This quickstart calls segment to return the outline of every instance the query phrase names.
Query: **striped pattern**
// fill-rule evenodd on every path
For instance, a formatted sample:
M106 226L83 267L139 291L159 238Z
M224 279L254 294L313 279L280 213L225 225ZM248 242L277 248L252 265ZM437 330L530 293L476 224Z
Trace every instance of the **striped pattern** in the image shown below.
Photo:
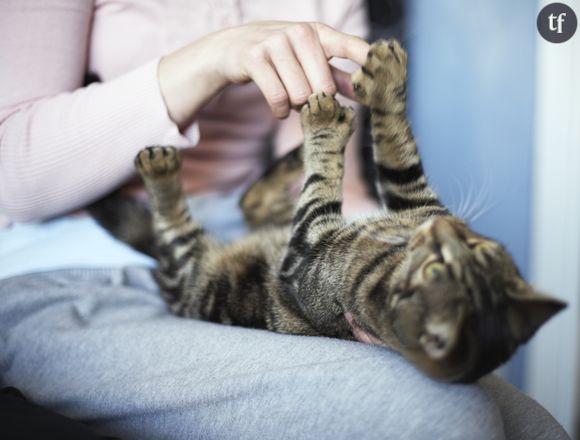
M335 297L312 295L312 291L318 291L327 287L321 284L320 273L330 271L326 260L323 256L325 249L339 245L340 241L336 235L346 225L341 215L342 197L342 182L344 166L344 150L352 131L354 120L353 111L340 106L332 96L322 94L311 96L308 103L302 110L302 122L305 133L304 152L304 167L305 179L292 222L292 234L281 267L279 278L284 289L311 323L316 323L316 327L321 333L325 333L335 325L335 318L328 322L328 310L336 309Z
M179 173L180 163L176 149L164 147L148 147L136 156L135 164L143 179L150 198L153 217L153 227L160 269L156 273L156 277L166 301L172 306L173 310L180 314L186 314L191 302L191 298L184 298L183 292L187 290L188 285L192 277L197 277L200 272L202 266L200 257L206 252L210 241L201 225L193 221L181 190L181 183Z
M390 211L399 211L413 209L418 209L422 211L424 216L449 214L440 201L437 195L429 185L423 171L423 167L410 126L405 114L396 114L371 112L374 157L377 173L377 189L382 202Z
M217 244L191 217L180 189L178 156L173 148L153 147L139 153L136 163L151 198L153 227L159 264L157 277L165 298L176 314L228 324L264 328L285 333L353 338L353 331L345 315L368 340L377 341L401 353L428 375L446 381L472 382L500 365L548 319L564 306L561 302L537 295L520 276L511 258L502 246L471 231L463 222L450 215L428 183L406 114L406 54L396 42L373 43L365 66L352 77L361 100L371 107L374 157L380 198L387 210L373 218L347 223L341 216L344 149L353 128L353 111L340 106L333 97L321 94L311 96L301 115L305 138L304 146L291 152L274 165L247 191L240 204L254 231L240 241L226 245ZM295 207L287 189L304 168L305 179ZM119 237L133 237L120 226L111 231Z

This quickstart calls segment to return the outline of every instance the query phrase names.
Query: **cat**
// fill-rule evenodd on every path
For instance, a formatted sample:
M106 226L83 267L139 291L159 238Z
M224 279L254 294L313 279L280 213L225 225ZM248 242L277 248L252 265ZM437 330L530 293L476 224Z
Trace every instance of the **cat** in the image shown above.
M192 218L181 189L179 155L173 147L154 146L142 150L135 159L150 199L151 211L120 196L95 205L93 216L117 237L158 258L156 277L165 299L175 314L185 317L301 335L322 335L382 345L401 354L427 375L446 382L472 382L506 362L519 345L527 341L544 322L566 306L564 302L538 293L524 280L504 246L471 230L466 223L451 214L428 183L406 113L407 55L397 40L377 41L371 45L365 64L351 77L358 101L370 108L377 189L384 210L369 218L348 222L341 215L341 194L345 146L354 129L354 111L341 106L334 97L320 92L311 96L300 112L305 142L276 163L243 195L240 204L252 232L236 242L221 245ZM290 188L304 171L304 182L296 204L290 194Z

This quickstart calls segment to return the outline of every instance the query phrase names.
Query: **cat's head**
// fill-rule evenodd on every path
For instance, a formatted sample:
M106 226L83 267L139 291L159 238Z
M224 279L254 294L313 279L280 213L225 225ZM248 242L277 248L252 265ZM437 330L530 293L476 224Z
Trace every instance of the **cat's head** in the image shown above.
M407 255L391 278L385 311L389 315L381 317L382 327L377 334L388 334L390 343L429 375L446 381L461 382L473 381L495 369L512 355L518 345L527 341L544 322L565 307L565 303L538 293L522 278L510 255L503 246L474 232L464 223L456 218L450 216L431 219L417 229L407 245Z

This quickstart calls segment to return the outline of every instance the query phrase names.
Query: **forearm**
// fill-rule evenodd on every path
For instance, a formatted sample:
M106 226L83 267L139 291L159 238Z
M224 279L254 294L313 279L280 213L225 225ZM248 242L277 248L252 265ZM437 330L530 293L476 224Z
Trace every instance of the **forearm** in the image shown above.
M194 119L197 112L229 82L217 71L219 60L212 52L211 35L210 35L162 58L159 64L158 76L160 89L170 117L181 129L190 125Z
M65 93L22 107L4 120L0 126L0 211L14 221L27 221L45 218L81 207L111 190L127 179L133 172L133 159L138 150L145 145L155 143L171 143L183 146L191 144L195 139L189 140L180 135L176 127L169 118L157 82L157 63L153 62L110 82L79 89L72 93Z
M110 81L82 88L82 79L86 71L94 9L93 0L2 0L0 4L0 25L6 38L0 39L0 155L0 217L7 217L14 221L36 220L56 215L82 206L116 186L132 173L132 159L136 151L147 143L170 141L183 144L192 144L183 138L169 118L159 90L156 61Z
M1 86L15 92L0 99L0 212L13 220L22 221L46 218L83 206L119 185L132 174L132 159L143 145L159 143L183 146L196 143L180 137L178 127L182 130L189 125L206 102L228 84L255 81L276 116L285 117L290 107L301 104L300 97L310 95L311 89L336 90L327 60L334 56L350 58L361 63L369 47L364 41L315 23L259 22L215 32L163 58L156 71L138 69L114 80L80 89L81 74L86 70L86 44L78 39L88 31L92 3L87 0L82 16L59 15L56 6L41 17L53 19L56 30L48 34L47 48L38 48L36 43L43 35L39 32L30 32L40 21L29 20L29 15L14 6L19 14L2 16L2 23L10 26L12 16L20 19L13 28L14 38L0 41L0 60L19 60L19 64L2 77ZM60 76L63 66L76 73L68 77ZM47 80L37 73L44 70ZM292 57L279 56L294 52ZM68 56L74 48L74 57Z

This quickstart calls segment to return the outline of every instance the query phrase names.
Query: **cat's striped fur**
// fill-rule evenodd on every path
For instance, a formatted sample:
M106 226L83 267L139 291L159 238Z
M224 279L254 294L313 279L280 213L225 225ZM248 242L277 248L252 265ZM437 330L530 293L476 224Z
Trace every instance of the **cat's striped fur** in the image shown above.
M341 215L344 148L353 129L353 110L341 107L333 97L321 94L311 96L301 115L305 138L304 147L288 154L250 188L240 203L254 232L233 244L219 245L191 216L181 192L178 154L170 147L149 147L139 154L135 162L150 195L158 263L157 278L164 296L174 312L183 316L236 325L264 328L279 332L353 339L353 333L361 340L384 345L401 353L429 375L448 381L473 381L505 362L520 343L526 342L543 323L565 305L559 301L536 293L521 277L510 256L501 245L470 230L465 223L451 215L428 184L406 114L406 53L396 41L378 41L371 46L366 63L352 78L359 101L371 108L377 184L382 203L388 209L371 218L348 223ZM296 208L288 190L304 167L305 178ZM116 236L124 226L117 226Z

